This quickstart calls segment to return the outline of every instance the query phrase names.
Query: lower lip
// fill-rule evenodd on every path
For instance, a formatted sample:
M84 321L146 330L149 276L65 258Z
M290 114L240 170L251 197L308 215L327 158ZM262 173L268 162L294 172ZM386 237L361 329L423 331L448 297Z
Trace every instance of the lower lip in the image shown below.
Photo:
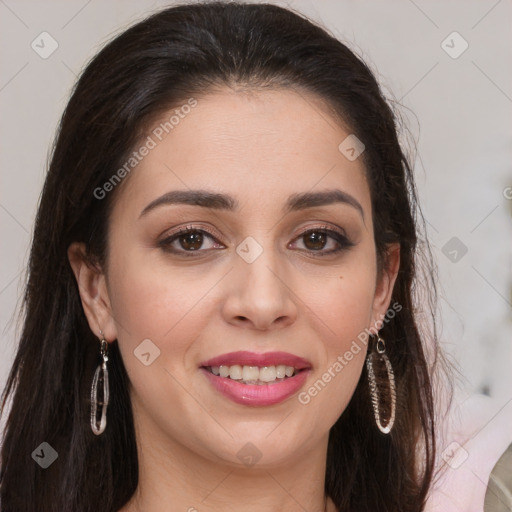
M216 376L205 368L201 369L215 389L231 400L239 404L254 406L265 406L277 404L287 399L296 393L303 385L309 373L309 370L302 370L297 375L287 378L282 381L270 384L256 385L244 384L233 379Z

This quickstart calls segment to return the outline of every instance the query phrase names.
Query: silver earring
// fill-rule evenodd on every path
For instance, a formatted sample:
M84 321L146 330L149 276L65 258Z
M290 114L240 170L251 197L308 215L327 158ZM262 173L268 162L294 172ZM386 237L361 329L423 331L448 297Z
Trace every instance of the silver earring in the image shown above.
M377 341L375 347L375 352L371 351L366 360L371 398L375 419L377 426L382 433L386 434L390 433L395 420L396 398L394 373L390 362L385 352L386 349L384 340L377 334ZM382 423L381 412L383 408L381 405L381 394L378 389L373 366L373 358L376 352L380 357L381 363L384 362L387 372L389 387L389 399L388 403L389 407L385 407L389 411L386 411L388 417L385 427Z
M101 337L102 335L100 350L103 361L96 369L93 380L91 390L91 429L95 435L99 435L104 432L106 425L106 416L109 397L109 384L107 364L108 358L107 354L108 350L108 342L104 339L102 331L100 331ZM101 385L103 389L101 401L98 401L98 389ZM99 404L101 408L101 418L98 425L97 411Z

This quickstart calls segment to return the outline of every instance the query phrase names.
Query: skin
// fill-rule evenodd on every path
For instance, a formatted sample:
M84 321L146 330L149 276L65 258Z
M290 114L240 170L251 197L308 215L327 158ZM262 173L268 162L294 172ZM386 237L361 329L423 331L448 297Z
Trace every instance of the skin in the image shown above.
M143 159L117 191L109 226L108 257L105 269L88 264L82 244L73 244L67 252L79 286L83 306L93 333L110 341L117 339L130 381L140 465L139 488L122 512L175 510L192 512L233 510L258 511L323 511L326 455L329 430L343 412L359 380L366 353L366 346L306 405L299 402L297 394L279 404L257 408L236 404L215 391L199 369L200 363L215 356L242 349L257 352L286 351L311 361L312 370L301 392L308 389L346 351L361 332L370 327L387 312L399 264L399 246L389 246L389 268L377 276L371 200L361 157L349 162L337 147L351 132L337 124L321 101L308 93L287 89L236 91L226 88L201 96L196 107ZM192 205L163 205L141 216L142 209L166 192L198 188L230 194L239 201L239 211L229 212ZM335 203L283 215L281 209L290 194L335 189L348 193L360 203L364 217L352 205ZM188 258L165 250L158 243L178 228L188 226L210 229L216 238L203 237L203 245ZM323 246L300 234L300 229L326 227L343 232L354 245L334 254L314 257L340 245L329 236ZM264 251L253 263L247 263L235 250L248 235L254 238ZM148 337L160 349L160 356L149 366L143 365L133 352ZM256 464L245 466L236 455L250 441L262 456ZM183 238L171 243L182 255L189 246ZM326 510L336 510L329 499Z

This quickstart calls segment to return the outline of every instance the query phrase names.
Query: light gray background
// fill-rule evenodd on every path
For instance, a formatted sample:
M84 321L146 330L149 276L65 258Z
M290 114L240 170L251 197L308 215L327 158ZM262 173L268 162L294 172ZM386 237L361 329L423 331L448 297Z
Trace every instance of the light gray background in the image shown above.
M421 203L428 223L428 232L439 268L440 304L443 318L442 343L466 378L461 387L462 397L485 391L504 405L512 400L512 282L511 277L512 143L512 4L511 0L455 1L396 0L392 1L300 0L289 2L272 2L292 7L326 26L365 59L378 76L387 94L399 103L417 147L416 166ZM36 207L45 174L47 157L57 124L78 74L87 62L109 38L143 16L170 3L145 1L26 1L0 0L0 170L0 225L2 245L0 273L0 382L2 389L12 360L17 337L15 309L20 299ZM31 48L32 41L42 46L40 33L46 31L58 42L58 49L45 60ZM449 55L462 49L465 40L469 46L457 59ZM447 243L456 236L457 255ZM468 250L461 258L462 243Z

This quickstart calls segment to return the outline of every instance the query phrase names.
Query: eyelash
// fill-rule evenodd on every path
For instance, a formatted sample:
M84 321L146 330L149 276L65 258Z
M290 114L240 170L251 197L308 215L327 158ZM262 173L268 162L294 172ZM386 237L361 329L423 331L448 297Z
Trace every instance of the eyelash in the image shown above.
M312 232L324 234L332 238L338 243L340 247L328 251L318 250L320 251L308 250L301 250L311 253L313 257L322 257L331 255L346 250L355 245L343 234L326 226L305 229L297 235L296 240ZM183 249L177 250L170 245L182 235L190 233L202 233L207 235L218 242L216 236L207 229L191 226L187 226L173 233L157 243L166 252L183 255L187 257L195 257L197 254L206 251L201 249L193 251L188 251ZM205 249L208 251L213 249Z

